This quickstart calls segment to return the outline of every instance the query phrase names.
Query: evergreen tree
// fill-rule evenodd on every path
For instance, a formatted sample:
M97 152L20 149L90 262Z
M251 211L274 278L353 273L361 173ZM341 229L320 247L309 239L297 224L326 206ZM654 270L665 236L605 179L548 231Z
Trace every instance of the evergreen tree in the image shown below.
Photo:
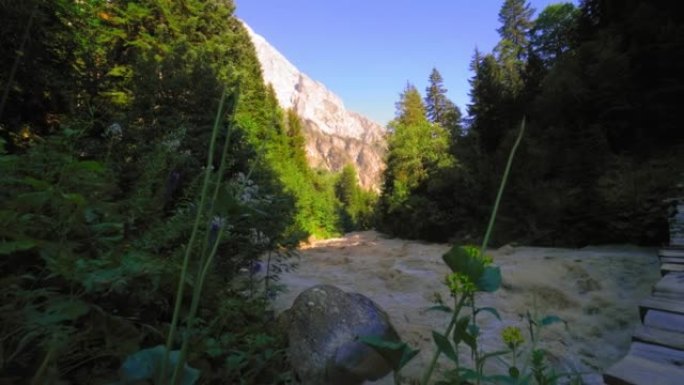
M425 114L425 109L420 94L413 85L408 83L397 104L397 116L389 125L391 134L388 139L388 152L383 189L380 205L382 224L387 231L403 236L416 237L422 226L411 217L422 214L414 210L418 201L424 201L429 198L424 197L419 193L425 186L430 177L441 170L452 166L454 161L449 152L449 133L438 124L431 124ZM423 216L421 223L428 217Z
M468 111L471 121L471 130L473 134L477 135L481 146L489 154L498 148L504 129L503 125L504 121L500 111L504 96L503 87L503 78L502 69L492 54L482 55L476 50L470 67L475 73L470 81L471 87L470 95L472 103L468 105Z
M405 89L400 95L400 100L395 104L396 110L396 118L390 124L390 128L397 124L409 126L422 124L427 121L426 116L426 110L420 94L416 87L409 83L407 83Z
M570 49L575 44L579 12L577 8L571 3L560 3L547 6L538 16L534 23L534 27L530 31L530 50L548 66L552 65L562 54Z
M446 95L447 90L443 85L443 80L442 76L436 68L433 68L429 77L429 84L426 90L425 102L427 117L433 123L438 123L443 122L446 111L447 98Z
M496 57L503 71L503 84L507 93L514 99L523 88L522 78L522 74L524 67L524 62L529 46L528 34L532 24L531 18L534 11L525 0L506 0L503 5L499 13L499 20L502 26L498 29L501 39L495 48Z
M519 60L523 60L528 44L528 32L533 24L531 19L534 11L526 0L505 0L505 1L499 13L499 21L502 25L497 30L501 38L501 41L496 49L502 57L512 56Z
M447 89L443 85L443 78L437 69L434 67L429 77L429 84L426 90L425 103L428 120L434 124L438 124L447 130L454 139L461 135L461 113L459 108L450 100L446 96Z

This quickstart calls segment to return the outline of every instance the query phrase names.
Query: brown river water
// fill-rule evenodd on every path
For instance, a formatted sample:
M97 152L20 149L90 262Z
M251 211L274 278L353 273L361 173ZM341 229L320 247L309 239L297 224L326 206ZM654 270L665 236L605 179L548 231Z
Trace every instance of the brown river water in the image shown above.
M528 311L542 316L555 315L567 322L567 329L561 322L547 327L542 332L542 347L548 350L553 365L559 370L598 373L620 359L627 352L632 332L639 320L638 303L649 294L659 275L656 249L625 245L588 247L576 249L507 246L487 252L494 257L494 263L502 268L503 286L498 292L478 294L476 298L477 306L491 306L498 310L501 321L486 313L478 316L481 328L480 346L486 351L502 350L501 331L505 326L518 326L525 332L528 328L525 320L520 317ZM404 341L422 351L401 372L406 384L416 383L435 350L431 330L443 332L449 320L449 315L438 311L425 311L439 295L448 305L452 301L443 282L448 269L440 257L449 249L449 245L392 239L373 231L348 233L345 237L318 241L301 249L297 268L281 276L280 282L286 286L287 291L276 298L273 306L276 313L286 310L302 290L317 284L332 284L344 290L364 294L381 306L389 315L394 326ZM501 361L491 360L487 366L492 372L505 373L507 365ZM376 384L392 384L391 375ZM447 360L441 359L438 366L448 368ZM464 348L460 354L467 359L471 354Z

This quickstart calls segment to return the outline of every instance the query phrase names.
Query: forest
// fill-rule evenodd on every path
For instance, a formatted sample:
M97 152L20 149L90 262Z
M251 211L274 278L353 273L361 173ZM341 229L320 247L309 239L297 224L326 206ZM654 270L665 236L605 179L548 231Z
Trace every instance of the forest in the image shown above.
M684 49L684 30L681 17L674 12L674 1L583 1L578 8L569 3L549 5L533 19L533 12L524 1L506 1L500 12L499 42L492 53L476 52L472 56L471 101L465 115L446 97L441 74L434 68L423 99L416 88L408 83L397 104L397 117L390 125L388 164L379 210L379 226L383 231L402 237L437 241L473 239L484 230L499 179L523 117L528 125L497 221L494 242L500 244L511 242L555 246L579 246L604 243L632 243L656 245L667 242L667 224L663 200L675 195L684 175L684 135L677 113L684 90L681 59Z
M380 194L361 189L352 165L337 173L312 169L307 163L301 122L296 113L279 108L273 89L264 83L255 51L231 0L30 0L0 2L0 349L0 383L62 384L167 383L239 384L296 384L286 359L284 334L276 327L268 303L279 291L278 274L295 267L292 258L301 242L374 227L393 237L445 242L479 242L510 150L524 118L527 127L511 173L492 238L494 245L515 242L533 245L572 246L618 242L657 245L667 241L667 221L662 200L676 193L684 181L684 135L678 117L684 95L684 24L675 1L593 0L552 5L535 14L524 0L506 0L500 12L500 41L492 53L475 51L472 58L471 101L464 113L448 99L439 70L431 71L425 95L408 83L397 102L397 116L388 126L387 166ZM159 371L131 365L132 358L161 364ZM259 269L267 269L264 283L253 279Z

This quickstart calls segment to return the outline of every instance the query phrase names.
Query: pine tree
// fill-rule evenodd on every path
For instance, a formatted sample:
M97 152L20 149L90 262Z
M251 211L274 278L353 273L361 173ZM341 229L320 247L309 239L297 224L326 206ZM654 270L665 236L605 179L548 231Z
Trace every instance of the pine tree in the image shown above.
M481 147L487 152L491 152L497 149L503 134L504 124L501 109L504 95L503 90L503 70L492 54L483 55L477 50L471 63L471 69L476 73L470 81L471 87L470 95L472 103L468 105L468 111L471 121L471 130L478 135Z
M447 130L454 139L461 135L461 113L457 106L450 100L446 96L447 89L443 85L443 78L437 69L433 68L429 78L429 84L426 90L425 104L427 116L429 121L435 124L439 124L443 128Z
M576 38L577 22L579 15L578 9L571 3L560 3L547 6L539 15L535 21L534 26L530 32L530 49L549 66L553 64L561 55L572 47Z
M505 87L504 91L508 93L514 99L523 88L522 73L524 69L524 61L528 52L529 42L528 37L529 31L533 24L531 18L534 11L525 0L506 0L499 13L499 20L502 26L497 30L502 38L494 49L496 58L503 70L503 83Z
M443 80L442 76L436 68L433 68L429 78L429 84L426 90L426 94L425 101L427 116L430 121L434 123L438 123L442 121L447 111L445 111L447 100L446 94L447 90L443 85Z
M502 26L497 29L501 37L501 41L496 49L503 55L512 54L517 60L522 60L529 42L528 39L528 32L533 24L531 18L534 11L525 0L506 0L503 5L499 13L499 20Z
M401 124L410 126L420 124L427 121L426 116L426 110L419 92L414 85L408 83L400 96L400 100L396 104L396 118L393 122L396 124ZM394 125L390 122L390 129Z
M388 139L388 147L387 167L384 174L385 180L380 205L383 226L386 226L386 230L402 236L416 237L418 225L408 218L419 213L415 203L429 199L419 194L432 175L453 165L454 161L449 152L449 135L445 129L438 124L431 123L427 118L421 96L413 85L408 83L397 104L397 116L390 124L390 135Z

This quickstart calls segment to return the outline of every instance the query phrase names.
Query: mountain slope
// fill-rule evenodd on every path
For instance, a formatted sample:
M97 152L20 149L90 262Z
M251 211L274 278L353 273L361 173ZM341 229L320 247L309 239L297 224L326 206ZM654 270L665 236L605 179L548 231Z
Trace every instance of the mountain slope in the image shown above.
M366 189L379 190L384 164L383 156L386 150L385 129L380 125L356 113L346 110L341 99L319 82L315 81L300 71L262 37L245 24L256 50L262 68L264 81L272 85L282 108L294 110L304 122L304 133L307 139L306 148L307 157L311 166L339 172L346 164L352 163L356 166L361 184Z

